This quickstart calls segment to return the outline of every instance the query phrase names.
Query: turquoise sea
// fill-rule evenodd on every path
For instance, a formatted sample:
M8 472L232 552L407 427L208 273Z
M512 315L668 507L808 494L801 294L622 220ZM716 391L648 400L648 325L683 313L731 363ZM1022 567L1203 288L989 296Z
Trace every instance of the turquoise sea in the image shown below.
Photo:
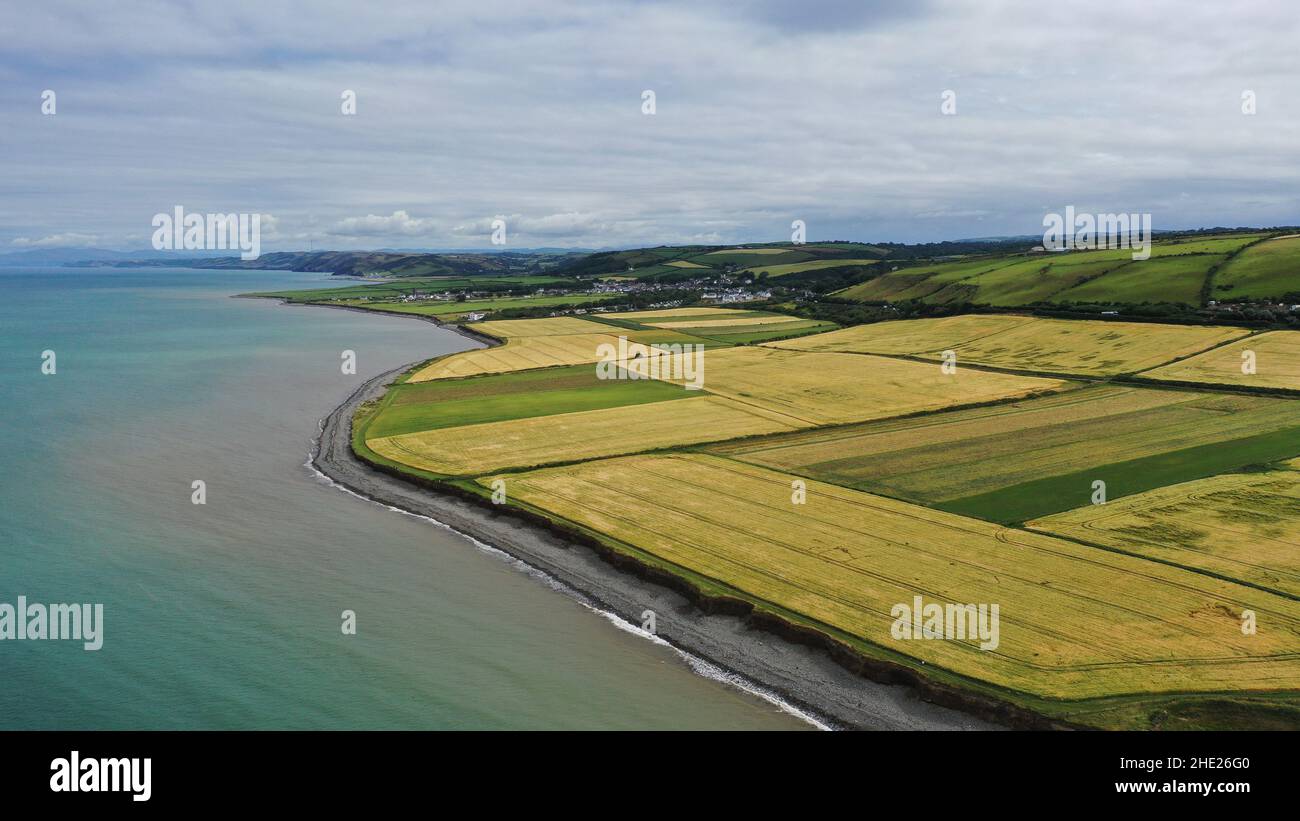
M508 561L449 531L348 495L323 483L304 465L319 420L369 374L472 344L430 323L229 297L247 291L338 285L321 274L157 269L0 269L0 601L103 603L105 644L97 653L65 641L0 641L0 729L505 728L808 728L807 724L757 696L699 674L676 651L640 638ZM358 635L342 635L339 615L347 608L357 613ZM356 351L358 375L341 374L340 353ZM206 482L207 505L191 504L192 481ZM55 351L57 374L41 374L41 354Z

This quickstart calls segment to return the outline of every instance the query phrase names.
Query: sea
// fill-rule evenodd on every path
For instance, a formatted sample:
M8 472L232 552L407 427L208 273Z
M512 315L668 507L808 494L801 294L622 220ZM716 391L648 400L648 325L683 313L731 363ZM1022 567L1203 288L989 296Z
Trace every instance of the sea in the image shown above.
M812 729L816 722L761 691L640 632L521 563L451 530L342 491L317 474L307 462L321 419L371 374L475 344L427 321L231 297L244 292L339 286L338 277L298 272L54 267L0 269L0 602L103 604L102 648L88 651L79 641L0 639L0 729ZM355 635L342 630L345 610L355 615ZM346 351L355 353L356 374L341 368Z

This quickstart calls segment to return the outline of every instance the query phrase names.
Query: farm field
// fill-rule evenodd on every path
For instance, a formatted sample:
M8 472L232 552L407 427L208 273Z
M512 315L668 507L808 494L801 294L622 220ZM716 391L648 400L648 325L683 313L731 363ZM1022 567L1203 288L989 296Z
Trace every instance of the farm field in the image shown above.
M1274 471L1227 474L1165 487L1101 505L1090 505L1026 523L1031 529L1064 536L1203 571L1300 598L1300 472L1289 470Z
M502 346L463 352L436 360L410 377L409 382L421 382L439 379L475 376L492 373L501 373L528 369L597 362L600 358L598 349L601 344L617 344L617 335L593 333L565 335L541 335L509 338Z
M760 265L749 269L754 275L765 274L775 278L790 274L836 267L870 265L879 261L875 258L857 258L848 259L817 260L775 265Z
M1007 523L1088 504L1097 478L1106 482L1110 499L1263 461L1300 454L1300 403L1285 399L1162 390L1103 384L1024 401L787 435L711 447L709 451L754 464Z
M1085 261L1037 257L1032 259L1001 267L946 286L926 300L936 302L975 301L1001 307L1022 305L1048 301L1054 296L1085 282L1092 281L1131 263L1128 259L1089 260Z
M712 266L724 265L729 263L744 267L774 264L788 264L812 259L813 255L805 251L792 248L755 248L751 249L726 249L710 252L691 258L696 261Z
M801 321L798 317L774 315L761 315L736 318L729 317L715 318L702 317L691 319L679 319L668 321L657 321L645 323L654 327L677 329L687 328L704 329L716 329L755 325L770 325Z
M607 317L642 322L647 320L662 321L683 318L724 317L732 313L739 315L750 315L750 312L730 312L724 309L709 307L681 307L677 308L611 313Z
M608 324L572 317L553 317L541 319L505 320L474 323L465 327L505 340L504 345L463 352L437 359L410 376L408 382L419 382L596 362L600 360L600 346L608 344L617 347L621 335L630 341L645 344L702 343L706 341L668 329L650 329L646 331L631 331Z
M817 243L759 245L751 247L686 246L646 248L598 252L559 269L576 277L619 275L643 280L676 281L727 271L745 270L775 278L792 274L803 274L837 266L871 264L890 253L891 248L856 242L821 242Z
M679 308L637 312L607 313L599 315L601 320L618 327L647 331L651 329L674 330L720 345L748 344L777 339L791 338L835 329L839 327L832 322L808 319L765 311L711 308Z
M802 623L811 621L855 643L871 645L910 660L1021 693L1053 699L1078 699L1148 692L1200 690L1223 692L1300 687L1300 602L1192 572L1035 533L1014 530L820 482L808 481L806 505L791 505L791 475L703 455L662 454L602 460L505 476L510 497L599 533L721 588L737 592ZM998 647L981 651L977 640L911 641L893 638L891 608L918 595L936 602L998 603L1001 626ZM1248 637L1241 634L1239 613L1251 608L1273 629Z
M553 336L609 333L608 326L577 317L552 317L548 318L488 321L475 323L466 326L473 330L492 336L504 339L543 336Z
M1300 237L1291 236L1269 240L1248 248L1217 272L1212 294L1215 299L1228 300L1242 298L1284 299L1289 293L1294 301L1300 301Z
M677 574L709 594L739 597L790 622L820 629L866 656L912 667L938 680L1094 726L1132 726L1151 719L1158 703L1188 721L1214 697L1257 717L1242 701L1300 689L1300 560L1294 559L1300 492L1300 400L1152 382L1162 372L1191 367L1231 381L1245 344L1257 350L1259 371L1300 359L1298 333L992 314L883 322L815 333L831 324L768 311L703 306L477 323L468 327L505 340L505 345L446 356L417 370L356 417L353 448L371 460L470 491L505 478L508 502L605 541L614 549ZM970 640L915 642L892 638L890 608L917 595L936 602L997 603L1001 609L1000 644L986 651ZM704 344L701 391L686 391L683 378L602 380L597 377L598 345L637 341ZM1003 289L1008 299L1046 285L1019 270L988 274L982 287ZM1058 267L1086 269L1049 283L1092 282L1127 268L1127 262L1091 261ZM1266 642L1240 634L1240 612L1250 608L1270 627ZM1214 257L1204 252L1151 261L1173 267ZM958 353L957 373L945 374L937 362L946 349ZM806 482L806 504L790 504L794 480ZM1106 505L1089 505L1097 479L1105 483ZM803 337L735 346L794 331ZM1289 707L1276 706L1276 721L1295 722ZM648 360L635 360L630 369L646 376Z
M397 384L389 389L366 431L367 437L378 438L426 430L680 399L700 395L661 381L647 380L601 380L591 365L572 366L486 375L468 378Z
M1239 339L1234 342L1196 356L1142 373L1142 377L1161 380L1300 391L1300 331L1272 331ZM1255 374L1243 373L1243 355L1247 350L1255 353Z
M1188 305L1199 305L1201 290L1209 268L1224 261L1225 255L1201 255L1154 257L1144 262L1121 265L1100 277L1057 293L1054 301L1142 303L1179 302Z
M840 291L836 295L846 299L868 301L896 301L925 298L947 285L977 274L995 270L1022 261L1021 257L1007 258L1003 257L948 262L905 267Z
M1223 327L1200 327L1139 323L1049 319L1003 315L967 315L936 319L906 320L851 327L827 334L768 344L784 349L908 355L937 360L945 349L957 354L958 371L962 363L1026 371L1092 376L1108 376L1141 371L1249 334L1246 330Z
M778 414L796 426L839 424L1022 396L1061 389L1064 383L1059 380L966 370L947 376L937 366L900 360L847 354L789 351L768 347L739 347L706 352L703 387L710 393ZM642 375L648 371L645 363L631 368Z
M907 266L840 291L837 296L851 300L874 301L920 300L937 304L965 302L1006 308L1041 303L1082 302L1111 303L1177 302L1200 305L1201 287L1211 267L1224 261L1227 255L1261 238L1260 233L1153 243L1150 260L1133 260L1131 248L990 257Z
M444 475L477 475L496 470L588 459L753 435L793 430L793 425L776 415L717 397L687 394L687 398L547 416L438 429L365 440L365 445L380 456L418 469Z
M937 350L956 348L984 337L1013 329L1035 320L1031 317L993 314L989 315L961 315L936 319L902 320L855 326L837 331L785 342L773 343L766 347L815 352L840 352L894 355L916 355Z
M721 343L734 345L753 344L781 339L794 338L837 329L839 326L831 322L812 320L795 320L797 321L747 326L740 329L682 329L683 331Z
M794 249L788 248L775 247L773 248L747 248L727 249L709 252L703 256L716 256L740 253L758 255L775 255L789 252Z

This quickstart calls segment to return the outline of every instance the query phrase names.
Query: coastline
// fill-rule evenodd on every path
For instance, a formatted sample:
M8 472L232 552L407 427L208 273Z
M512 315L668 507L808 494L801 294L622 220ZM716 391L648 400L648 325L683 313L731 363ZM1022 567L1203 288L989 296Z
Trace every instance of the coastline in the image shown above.
M532 573L610 619L620 628L674 647L696 671L746 690L819 727L860 729L951 730L1002 729L1000 725L969 712L928 702L920 689L904 683L881 684L852 671L825 648L787 639L747 615L711 607L708 612L675 588L615 566L593 548L504 511L490 510L480 503L433 490L379 470L354 455L351 444L351 420L358 405L383 394L389 383L409 365L369 378L323 419L308 466L342 489L396 511L418 516L463 535L484 549L499 552L520 563ZM656 613L657 632L653 637L636 627L646 609ZM481 342L495 341L427 317L409 314Z

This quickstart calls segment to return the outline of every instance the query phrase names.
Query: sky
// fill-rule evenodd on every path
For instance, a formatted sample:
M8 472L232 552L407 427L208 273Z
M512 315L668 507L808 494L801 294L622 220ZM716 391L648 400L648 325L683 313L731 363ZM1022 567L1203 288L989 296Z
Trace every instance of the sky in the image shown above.
M71 2L7 3L0 38L0 252L71 246L147 249L155 213L262 213L262 250L489 247L492 220L505 219L508 247L596 247L789 241L793 220L804 220L808 240L922 241L1041 233L1045 213L1150 212L1155 229L1300 224L1300 15L1291 1L1218 3L1148 2L1085 3L808 0L659 0L508 2ZM343 114L343 94L355 92L356 114ZM54 114L42 113L46 90L54 91ZM654 114L644 113L643 92L654 91ZM1245 93L1253 92L1254 114L1243 112Z

